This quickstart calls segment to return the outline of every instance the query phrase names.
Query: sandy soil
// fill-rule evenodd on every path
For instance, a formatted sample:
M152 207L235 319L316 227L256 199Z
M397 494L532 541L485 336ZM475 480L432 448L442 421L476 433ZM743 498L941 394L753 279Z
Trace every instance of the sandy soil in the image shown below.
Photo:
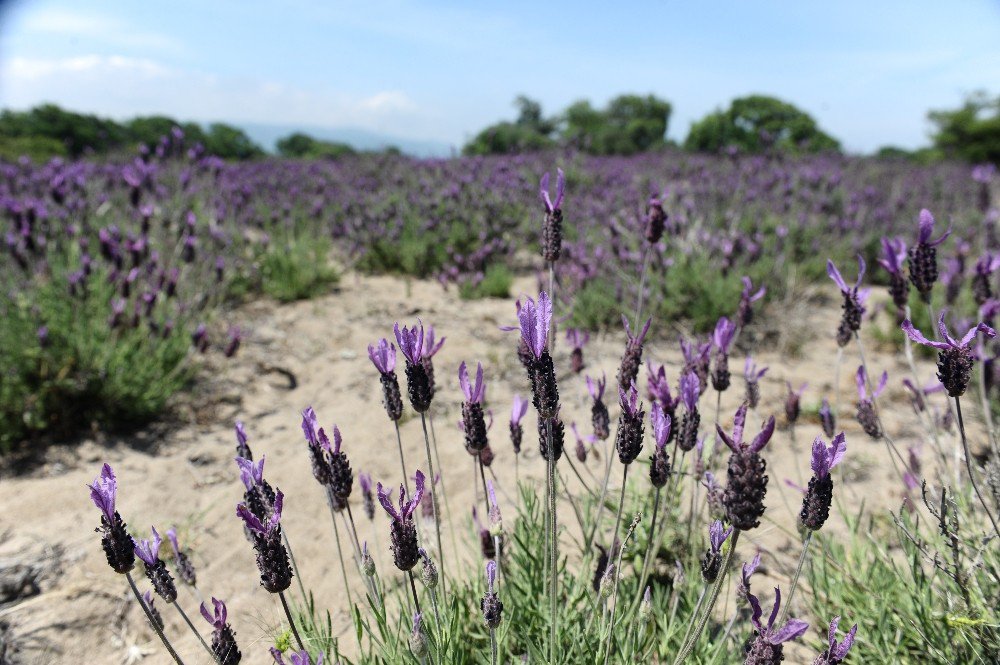
M332 608L336 627L347 627L343 584L324 495L312 478L299 424L301 409L314 405L323 426L339 425L353 468L398 486L400 473L394 432L381 407L378 379L366 355L367 343L391 334L392 321L410 322L419 317L449 339L436 359L438 391L433 411L446 488L460 546L470 562L474 545L468 514L473 502L472 465L456 428L461 397L455 370L462 360L484 362L488 379L488 400L498 420L491 432L500 487L513 495L514 465L505 423L514 391L526 395L525 378L514 354L515 335L497 329L514 321L513 300L463 301L434 283L348 275L337 294L284 306L259 301L241 313L253 325L238 359L211 367L193 399L183 400L179 426L158 426L126 440L96 436L77 447L50 448L43 464L28 473L0 481L0 558L26 555L51 562L51 572L42 578L40 594L0 610L0 618L10 622L20 650L18 663L123 663L134 657L152 665L169 662L135 604L127 602L125 580L109 571L93 530L99 519L85 489L106 459L120 477L119 509L132 528L146 534L151 523L163 530L175 523L194 551L201 592L225 599L246 663L266 663L270 636L283 617L279 603L260 587L253 555L233 510L242 492L234 464L233 421L244 420L255 455L267 454L266 478L286 493L285 527L304 580L321 605ZM762 383L762 401L753 423L773 412L782 424L785 383L810 382L802 402L808 408L827 395L833 403L837 349L832 337L840 311L835 302L805 310L792 302L769 305L771 320L779 320L791 337L770 346L787 350L754 352L758 363L772 368ZM794 434L782 427L768 449L770 521L741 539L739 556L746 560L760 547L769 575L786 585L799 547L794 524L801 497L782 480L808 481L809 444L821 429L804 415ZM902 488L883 445L871 442L854 422L856 349L849 346L841 373L841 421L848 434L847 488L838 495L849 510L864 497L867 510L882 511L899 507ZM881 353L869 342L870 363L878 372L886 368L893 378L883 400L888 425L901 449L916 442L923 434L899 383L907 371L903 358ZM606 372L613 382L625 335L618 332L593 339L585 351L591 373ZM565 422L581 422L581 431L589 432L589 404L583 377L563 375L560 384ZM674 382L681 360L674 332L656 323L645 357L667 364ZM208 661L174 610L159 603L169 634L188 664ZM426 469L420 420L411 418L401 426L408 467ZM520 477L541 479L544 469L535 444L533 412L528 414ZM386 518L380 509L373 526L363 515L357 491L352 501L361 538L387 548ZM722 396L721 420L727 425L743 395L742 358L733 357L734 386ZM200 628L205 628L192 593L181 585L179 600ZM702 403L704 423L714 419L714 393L708 393ZM284 376L266 369L274 366L290 370L299 381L293 390ZM557 367L568 368L566 344L557 348ZM787 662L808 662L804 652L794 651ZM525 278L514 291L529 292L534 284ZM934 373L926 361L919 366L925 380ZM444 535L445 556L452 557L450 536ZM804 341L798 353L791 354L795 338ZM836 513L827 529L842 527ZM379 553L379 562L390 565L387 551ZM604 461L589 461L596 475ZM357 594L361 583L349 569ZM508 515L512 505L502 496ZM341 642L349 649L349 632Z

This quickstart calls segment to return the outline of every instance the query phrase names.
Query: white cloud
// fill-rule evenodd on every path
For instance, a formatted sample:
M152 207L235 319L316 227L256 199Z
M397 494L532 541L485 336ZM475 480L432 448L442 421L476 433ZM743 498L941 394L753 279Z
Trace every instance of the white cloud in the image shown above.
M61 38L79 39L89 41L92 45L123 48L132 48L145 52L152 50L174 53L184 52L183 46L177 40L162 34L137 28L116 17L90 13L83 13L61 8L45 8L26 12L17 30L27 37L34 35L51 39L54 35Z
M53 101L71 109L125 118L140 114L168 114L181 120L218 121L332 127L351 127L415 138L447 140L438 129L438 119L427 113L403 91L385 90L361 94L326 89L302 88L272 81L239 79L170 67L154 60L117 55L89 55L63 58L37 58L15 57L0 64L0 106L26 108L45 101Z

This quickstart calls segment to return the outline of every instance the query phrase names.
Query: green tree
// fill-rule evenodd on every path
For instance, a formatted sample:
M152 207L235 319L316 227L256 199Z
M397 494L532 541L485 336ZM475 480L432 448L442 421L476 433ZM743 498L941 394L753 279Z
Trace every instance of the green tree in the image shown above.
M556 122L552 119L545 119L540 103L520 94L513 103L518 110L518 118L513 122L505 121L489 126L480 132L464 146L463 153L467 155L512 154L542 150L555 144L550 137L556 128Z
M209 127L204 143L207 153L226 159L247 159L263 155L263 150L256 144L239 128L223 123L213 123Z
M632 154L657 148L663 145L672 109L670 102L653 96L621 95L611 100L604 111L594 109L588 101L582 100L574 103L563 113L564 127L562 134L564 141L580 149L596 154Z
M935 127L932 137L935 146L948 156L976 163L989 162L1000 165L1000 96L991 99L986 92L980 91L968 97L960 109L950 110L932 111L928 113L928 118Z
M692 125L684 144L685 149L702 152L717 152L728 147L735 147L746 153L758 153L773 149L799 153L835 152L840 150L839 142L821 130L811 116L793 105L773 97L761 95L753 95L733 100L729 108L710 113Z
M355 154L355 150L349 145L344 143L318 140L311 136L300 132L296 132L279 140L276 145L279 154L286 157L299 158L336 158L346 155Z

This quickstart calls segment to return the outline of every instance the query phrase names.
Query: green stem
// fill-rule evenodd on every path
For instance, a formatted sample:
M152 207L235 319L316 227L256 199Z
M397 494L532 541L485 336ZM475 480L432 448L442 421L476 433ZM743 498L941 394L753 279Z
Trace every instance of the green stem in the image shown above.
M804 538L800 555L795 572L791 580L790 586L779 618L776 625L783 625L785 619L791 606L794 594L806 559L813 534L813 530L808 530Z
M674 665L680 665L692 652L706 626L719 595L724 581L728 574L729 567L741 532L739 529L734 529L731 539L730 544L717 579L712 589L708 604L701 616L694 631L674 662Z
M654 542L658 542L656 538L656 526L659 506L661 495L661 488L656 488L653 508L651 518L650 530L643 559L643 564L639 580L638 590L635 602L635 607L641 602L648 573L649 565L651 559L649 554ZM654 550L654 559L655 555L656 550Z
M130 573L125 573L126 578L133 593L136 599L146 616L150 624L174 661L179 665L183 665L183 662L174 649L157 623L138 590Z
M284 611L297 644L300 650L305 650L304 644L298 632L286 599L283 592L278 592L279 597Z
M443 594L447 592L446 583L446 569L441 538L441 528L437 492L434 488L435 472L432 457L425 413L421 413L421 419L428 465L430 473L430 482L432 490L431 495L431 503L433 511L433 518L435 526L438 556L441 563L440 570L440 576Z
M354 604L344 561L339 535L339 529L336 518L336 512L333 507L332 499L328 494L328 504L330 508L338 556L344 582L344 586L349 605L349 614L353 613Z
M547 466L548 504L549 509L550 575L549 593L550 597L550 628L549 663L556 663L557 650L558 590L558 540L557 529L555 464L552 435L553 420L550 418L546 431L547 444L546 449Z
M992 524L996 534L1000 539L1000 528L981 492L977 482L972 464L972 456L968 445L960 403L960 399L957 395L954 399L961 438L961 443L963 447L966 467L975 493Z
M399 425L398 421L394 421L395 430L397 441L404 486L407 492L407 496L411 496L411 494L408 482L408 477L403 450Z
M180 614L187 625L196 636L201 644L214 660L218 663L218 659L210 647L196 628L191 621L180 605L176 601L172 603Z

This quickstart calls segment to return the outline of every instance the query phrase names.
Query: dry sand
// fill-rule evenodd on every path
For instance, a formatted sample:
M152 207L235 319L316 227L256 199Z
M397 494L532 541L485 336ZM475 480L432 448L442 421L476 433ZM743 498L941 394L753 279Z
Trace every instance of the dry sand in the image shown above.
M320 606L332 608L337 629L347 628L343 584L324 495L312 478L299 423L301 410L312 404L326 428L338 424L354 469L398 486L400 473L394 432L381 407L378 378L366 355L367 344L391 333L392 322L422 320L448 339L435 361L438 389L433 414L449 502L466 571L475 558L469 511L474 501L471 464L457 428L461 396L455 371L460 361L483 361L488 377L487 399L497 419L491 433L500 488L513 496L514 466L506 423L514 391L526 396L526 380L514 354L515 336L497 328L514 321L513 300L462 301L436 283L349 274L335 294L286 306L260 301L244 308L239 317L250 322L248 338L236 361L212 363L193 397L180 401L180 425L155 427L127 440L97 436L76 447L54 447L32 472L0 480L0 559L13 556L47 557L55 567L42 580L40 594L0 610L0 619L11 622L21 663L123 663L131 656L151 665L169 662L138 608L127 600L125 580L109 571L94 530L99 520L85 489L107 460L119 475L119 510L135 532L178 524L185 544L193 547L201 591L225 599L246 663L268 663L269 637L283 619L279 603L259 586L253 552L233 511L242 494L233 459L233 421L244 420L256 456L267 454L266 478L286 493L284 524L306 585L313 590ZM762 401L751 425L773 412L782 425L785 383L810 382L802 402L815 406L824 395L832 401L837 348L832 338L840 310L833 301L804 311L790 302L769 305L769 317L804 342L798 354L755 351L757 363L772 368L762 382ZM782 481L787 478L804 485L808 478L809 443L821 431L816 420L804 417L796 427L797 445L793 448L789 430L781 427L767 450L769 521L741 538L738 557L748 559L759 546L769 575L785 586L799 549L794 522L801 496ZM837 495L849 511L864 498L867 511L898 509L902 488L882 444L872 442L854 423L856 348L848 347L841 373L841 422L848 435L847 488ZM899 382L908 371L902 358L880 352L868 343L873 369L890 371L890 387L882 400L889 428L902 450L923 435ZM625 335L619 331L593 339L585 349L589 373L606 372L612 386ZM560 376L564 420L589 433L589 405L583 376ZM645 357L667 364L674 383L681 361L675 333L656 321ZM188 664L208 661L173 609L159 603L169 634ZM544 468L537 451L533 412L527 415L520 477L541 480ZM402 424L402 435L409 469L426 468L420 420L411 417ZM363 516L356 488L352 502L361 538L387 549L386 521L380 508L374 526ZM722 397L722 421L726 427L743 396L742 357L733 357L734 385ZM206 628L191 592L181 585L179 599L200 628ZM715 396L710 391L702 401L703 423L713 422ZM560 338L556 367L568 368L566 345ZM299 379L290 391L286 377L267 368L286 368ZM381 571L392 575L387 550L378 553ZM787 662L809 662L805 650L795 649ZM599 444L602 461L588 461L597 476L609 443ZM450 536L444 534L444 550L456 571ZM355 593L362 593L360 580L347 561ZM834 512L827 529L842 529L842 518ZM534 284L523 278L514 291L529 292ZM353 638L345 629L341 645L350 652ZM924 380L934 375L931 364L920 364ZM609 406L615 419L615 389L609 386ZM514 515L511 503L501 496L507 515ZM565 509L563 523L575 528ZM645 370L639 375L645 399ZM574 441L567 430L568 454Z

